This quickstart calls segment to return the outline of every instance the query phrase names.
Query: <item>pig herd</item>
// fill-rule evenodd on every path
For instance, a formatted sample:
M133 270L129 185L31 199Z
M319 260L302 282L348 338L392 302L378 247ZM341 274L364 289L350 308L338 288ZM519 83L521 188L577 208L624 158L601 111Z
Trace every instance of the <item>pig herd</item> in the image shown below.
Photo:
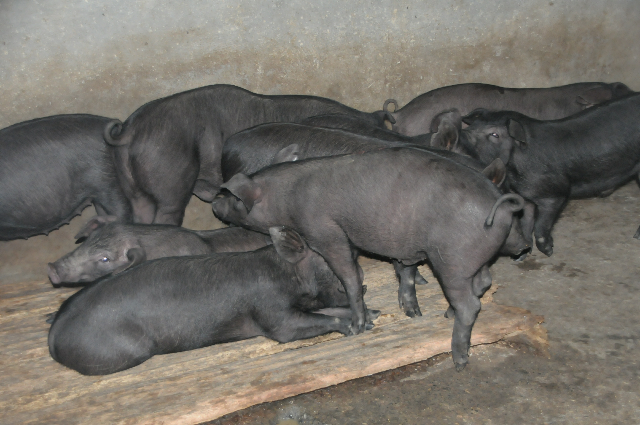
M87 285L64 302L50 319L49 350L55 360L85 375L103 375L131 368L157 354L176 352L262 335L283 343L335 331L351 336L372 328L380 311L367 309L364 299L363 272L356 259L361 252L391 259L399 281L398 300L401 309L410 317L421 315L414 285L426 283L416 268L425 261L432 268L450 305L445 315L453 318L452 355L457 371L467 365L471 331L481 306L479 299L492 283L489 265L501 254L521 261L534 244L546 255L553 255L552 227L569 199L608 195L640 174L640 97L622 83L593 83L534 89L513 89L481 84L461 84L423 93L401 109L393 98L386 101L380 111L365 113L326 98L290 95L264 96L228 84L204 87L148 102L124 121L88 115L59 115L16 124L0 131L0 241L50 233L93 204L97 213L77 234L78 248L47 266L52 285ZM192 193L212 206L213 214L231 227L197 232L180 227Z

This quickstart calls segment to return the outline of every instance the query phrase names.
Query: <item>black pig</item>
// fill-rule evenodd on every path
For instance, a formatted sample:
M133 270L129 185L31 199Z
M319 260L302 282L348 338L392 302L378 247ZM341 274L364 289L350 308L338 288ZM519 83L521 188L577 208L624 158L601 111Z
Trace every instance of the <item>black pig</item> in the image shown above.
M549 257L553 252L552 227L568 200L608 195L617 188L633 179L637 179L640 171L640 95L633 95L594 107L567 118L553 121L539 121L515 112L491 112L478 110L463 119L470 125L464 131L466 148L485 164L499 157L506 165L507 171L506 186L536 205L536 214L534 229L536 244L539 250ZM640 238L640 228L634 237Z
M452 344L453 358L459 371L467 364L471 330L480 309L479 298L492 283L487 264L498 254L509 236L514 242L510 246L519 251L527 247L521 232L512 232L513 213L523 208L524 202L520 196L514 194L504 195L482 174L439 155L414 149L392 148L379 151L277 164L262 170L250 177L239 173L222 186L225 190L212 203L213 211L219 219L262 232L274 225L284 225L298 231L307 241L312 249L322 255L341 281L347 293L352 313L351 333L356 334L365 330L365 310L362 298L362 277L358 272L356 258L360 250L400 261L406 265L414 265L428 258L455 314Z
M255 250L271 243L270 238L263 234L236 227L202 231L193 231L181 227L166 225L140 225L115 223L115 216L94 217L76 234L77 239L87 238L79 247L47 266L49 278L53 286L85 284L110 274L116 274L145 261L164 257L197 255L221 252L242 252Z
M206 256L165 258L149 262L109 279L87 286L66 300L57 313L50 329L48 342L50 354L56 361L85 375L105 375L133 367L155 355L190 350L219 343L241 340L261 335L282 342L312 337L334 331L348 334L350 310L338 307L348 305L346 296L338 290L340 282L321 257L310 249L298 234L289 230L273 227L270 232L274 245L246 253L231 253ZM380 311L369 310L369 319L375 318Z
M391 113L395 121L392 126L393 130L409 136L414 136L428 132L430 124L435 116L445 109L457 108L463 116L478 108L484 108L494 110L509 110L516 111L537 119L550 120L562 118L576 113L586 108L612 99L616 99L634 93L625 84L617 83L586 82L548 88L505 88L487 84L471 83L448 86L429 91L417 97L402 108ZM382 106L385 113L389 103L397 104L396 100L390 99Z
M196 89L149 102L138 109L122 124L114 124L105 128L105 141L116 147L114 159L120 181L126 195L131 202L136 223L181 225L185 209L192 192L205 202L210 202L217 192L222 181L220 159L223 143L230 136L249 127L268 122L294 122L314 115L338 113L356 116L376 125L383 126L386 112L364 113L332 100L320 97L288 95L270 96L256 94L232 85L215 85Z
M89 205L94 205L98 215L115 215L120 221L129 222L132 218L129 202L120 188L112 161L112 148L105 144L102 133L105 127L112 119L89 115L59 115L23 122L0 130L0 240L10 240L48 233L67 223Z

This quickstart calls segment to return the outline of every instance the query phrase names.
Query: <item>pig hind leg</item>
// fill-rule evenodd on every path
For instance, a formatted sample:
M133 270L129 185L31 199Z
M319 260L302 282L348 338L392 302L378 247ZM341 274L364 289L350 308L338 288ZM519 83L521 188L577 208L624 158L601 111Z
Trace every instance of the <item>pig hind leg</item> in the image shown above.
M491 287L492 282L492 278L488 268L485 264L480 270L472 279L472 288L474 295L478 297L482 297L487 290ZM444 315L445 318L455 318L455 309L450 305Z
M67 331L65 335L57 335L50 349L55 354L54 358L61 363L85 375L105 375L131 368L142 363L154 355L155 344L147 337L142 329L138 326L132 327L128 326L127 329L116 328L111 330L102 329L98 332L93 329L88 329L84 332L79 333Z

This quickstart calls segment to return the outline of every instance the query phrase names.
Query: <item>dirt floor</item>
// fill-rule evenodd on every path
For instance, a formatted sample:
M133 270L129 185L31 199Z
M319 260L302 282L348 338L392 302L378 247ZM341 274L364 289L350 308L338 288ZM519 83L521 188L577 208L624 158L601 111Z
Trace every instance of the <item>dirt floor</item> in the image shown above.
M640 424L640 366L638 352L640 336L640 241L632 238L640 222L640 190L633 182L607 198L571 201L554 229L554 255L548 258L536 250L521 264L502 258L491 269L498 290L494 297L498 303L522 307L545 317L550 343L550 358L537 355L523 345L494 344L475 348L468 367L460 373L456 373L449 355L444 354L426 361L276 402L255 406L219 419L209 424L277 424L281 425L364 424Z

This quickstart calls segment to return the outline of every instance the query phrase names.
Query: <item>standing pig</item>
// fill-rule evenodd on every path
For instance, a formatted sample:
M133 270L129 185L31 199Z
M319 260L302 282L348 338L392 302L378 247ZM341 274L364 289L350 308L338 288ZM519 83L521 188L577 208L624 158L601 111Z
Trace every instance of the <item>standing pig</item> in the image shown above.
M112 162L111 149L103 140L103 130L112 119L89 115L59 115L23 122L0 130L0 240L10 240L48 233L67 223L89 205L94 205L98 215L114 215L123 222L131 221L131 211L128 200L120 188Z
M261 335L282 342L312 337L334 331L348 334L350 310L340 307L348 304L346 296L338 290L340 283L321 256L312 251L295 232L281 228L271 228L270 233L274 245L253 252L218 254L210 256L165 258L149 262L111 278L85 287L65 301L57 313L49 332L48 345L53 359L85 375L105 375L134 367L155 355L191 350L219 343L241 340ZM372 310L369 314L371 320L380 313Z
M414 136L428 132L433 118L441 111L452 108L458 109L463 116L478 108L516 111L537 119L550 120L566 117L589 107L611 99L615 99L634 93L625 84L617 83L586 82L548 88L505 88L487 84L471 83L449 86L436 89L418 96L402 108L391 113L395 121L392 126L393 130L409 136ZM382 106L385 113L389 103L397 104L396 100L390 99Z
M220 158L224 141L233 134L250 127L267 122L294 122L314 115L338 113L356 116L382 127L387 114L383 112L364 113L332 100L318 97L286 95L274 96L258 95L232 85L215 85L196 89L149 102L138 109L122 124L114 124L105 128L105 140L110 144L117 147L114 158L121 184L133 207L134 223L181 225L186 207L192 192L205 202L211 202L222 182Z
M549 257L553 252L552 227L568 200L607 195L630 180L639 178L640 168L640 95L635 95L603 104L562 120L548 121L539 121L515 112L500 112L476 111L464 119L470 126L465 130L467 149L483 163L488 163L499 157L506 165L507 171L506 186L536 205L536 214L534 229L536 244L539 250ZM640 228L634 237L640 238Z
M84 284L110 274L116 274L145 261L165 257L209 254L216 252L238 252L251 251L268 245L272 242L266 235L237 227L203 231L193 231L181 227L166 225L139 225L115 223L115 217L96 217L88 222L76 236L77 240L87 238L78 248L54 262L48 264L48 276L54 287L63 284Z
M413 149L392 148L379 151L277 164L262 170L250 177L239 173L222 186L225 190L212 203L213 211L220 219L262 232L275 225L291 227L302 235L312 249L322 255L343 284L348 296L352 314L351 334L358 334L364 330L365 312L362 296L362 277L358 272L356 258L360 250L401 261L404 265L414 265L428 258L455 315L452 345L453 359L459 371L467 364L471 330L480 309L479 298L492 283L487 264L498 254L510 234L521 242L516 248L521 251L527 247L521 232L511 232L514 213L525 205L521 197L514 194L502 195L492 183L478 172L438 155Z

